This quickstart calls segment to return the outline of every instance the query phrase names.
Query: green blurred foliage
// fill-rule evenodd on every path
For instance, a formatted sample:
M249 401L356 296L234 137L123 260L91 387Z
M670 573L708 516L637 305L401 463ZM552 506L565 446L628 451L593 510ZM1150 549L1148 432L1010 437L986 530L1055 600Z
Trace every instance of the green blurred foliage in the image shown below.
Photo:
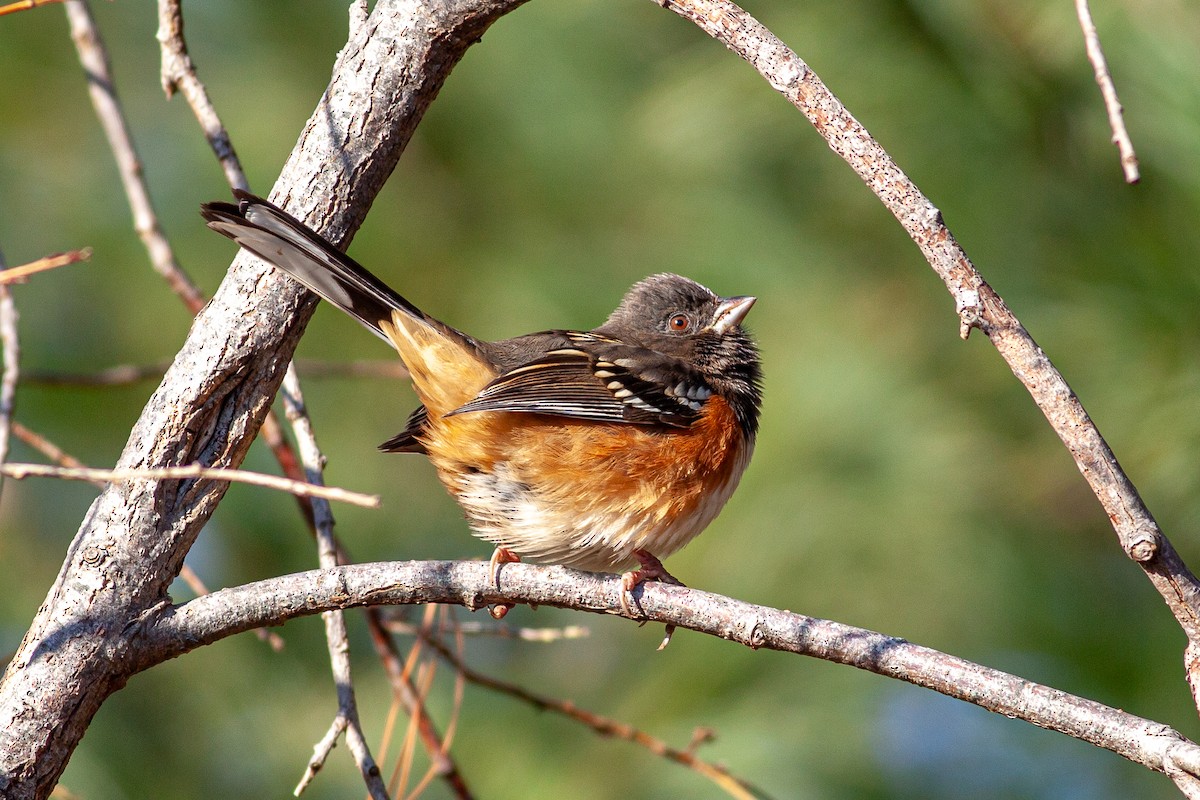
M960 342L951 300L896 223L796 112L732 54L653 2L535 1L500 21L453 73L350 251L430 312L483 337L502 337L541 327L597 325L634 280L662 269L690 274L720 292L759 295L750 323L764 348L767 398L756 460L722 518L669 566L694 586L900 635L1200 734L1179 663L1184 639L1149 584L1121 553L1105 517L1052 432L982 336ZM1145 177L1138 187L1125 186L1070 2L757 0L746 6L805 58L940 208L967 251L1067 376L1185 559L1200 563L1196 349L1200 182L1200 10L1177 0L1093 4ZM680 745L701 725L719 734L702 752L781 798L1174 798L1169 781L1086 745L876 676L682 633L664 654L653 651L661 631L551 610L515 610L520 625L588 624L591 638L546 646L471 639L467 656L480 669L622 720ZM10 265L86 244L94 259L18 286L24 371L80 370L169 359L188 331L189 316L152 271L137 238L58 6L0 19L0 244ZM93 798L281 796L292 788L336 708L318 619L287 624L280 655L247 634L138 675L105 705L63 777L71 792ZM186 6L189 45L257 191L265 193L324 87L347 26L344 3L211 0ZM384 495L384 511L338 508L339 532L359 560L486 556L421 459L375 453L414 403L409 388L380 380L327 379L305 385L334 484ZM470 687L453 749L480 797L718 797L712 785L639 749ZM184 268L211 293L233 253L201 225L196 206L228 191L183 101L162 98L151 2L95 4L154 198ZM95 491L85 484L7 482L0 511L0 651L12 652L44 594ZM217 587L313 566L316 557L289 498L235 486L189 559ZM18 418L91 465L113 464L154 382L113 390L22 385ZM299 349L301 358L388 358L385 348L331 310L320 309ZM391 700L359 618L350 619L361 706L376 741ZM340 747L306 796L329 799L363 793L352 762ZM433 706L446 719L450 681L439 682ZM247 466L271 471L271 457L256 448ZM17 444L14 459L39 458Z

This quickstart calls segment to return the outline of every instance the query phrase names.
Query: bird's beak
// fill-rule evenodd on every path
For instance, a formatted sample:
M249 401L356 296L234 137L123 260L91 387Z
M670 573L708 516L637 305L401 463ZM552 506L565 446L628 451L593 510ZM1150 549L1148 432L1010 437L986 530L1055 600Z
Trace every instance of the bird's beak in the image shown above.
M713 318L711 329L718 333L723 334L739 325L755 303L757 298L752 296L739 296L728 298L722 298Z

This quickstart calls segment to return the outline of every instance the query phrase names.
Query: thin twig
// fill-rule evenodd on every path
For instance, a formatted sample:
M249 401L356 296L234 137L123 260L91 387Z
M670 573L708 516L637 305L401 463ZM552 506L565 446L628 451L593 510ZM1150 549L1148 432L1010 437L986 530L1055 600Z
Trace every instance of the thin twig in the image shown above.
M343 720L348 745L373 800L389 800L390 796L362 731L353 682L348 637L342 610L330 610L322 614L338 702L337 717ZM282 393L288 419L297 435L298 449L308 482L319 486L323 481L324 457L319 450L304 403L294 365L289 364L283 383ZM329 503L319 498L311 498L311 504L320 566L327 569L338 566L338 548L333 533L333 516ZM297 796L303 791L314 772L311 762L295 792Z
M59 2L63 2L63 0L20 0L0 6L0 16L34 8Z
M465 681L461 675L456 675L455 682L455 689L452 699L452 706L451 717L446 729L445 746L448 750L452 743L460 716L464 697ZM421 778L411 790L406 794L406 800L416 800L426 789L438 775L437 763L431 763ZM429 681L431 685L433 675L436 670L436 663L426 663L425 667L429 673ZM426 686L426 694L430 687Z
M134 227L147 250L152 266L166 281L192 314L198 313L206 301L205 296L178 264L172 249L159 224L123 112L117 99L107 52L89 8L84 0L65 0L72 34L82 64L89 77L89 92L98 117L109 141L134 219ZM284 474L301 484L302 472L281 431L279 424L272 410L263 422L260 433L274 454Z
M68 454L48 439L30 429L14 419L11 426L12 435L31 447L40 452L60 466L76 468L87 467L84 463ZM95 485L102 486L107 482L100 480L92 480Z
M22 281L34 274L90 259L92 252L92 248L84 248L47 256L32 262L5 270L0 275L0 284L9 284Z
M427 739L421 728L422 722L429 719L426 703L436 666L428 660L434 658L424 656L423 641L419 638L412 650L405 672L405 677L411 674L412 666L418 658L422 659L418 673L428 677L419 677L414 683L419 703L416 714L410 714L411 722L404 744L404 751L399 761L391 784L397 787L406 786L411 765L413 745L417 737ZM464 679L461 674L456 674L455 687L449 721L437 752L431 754L430 764L421 778L405 795L408 800L418 797L434 778L444 774L445 763L450 760L450 750L460 717L464 695ZM443 606L431 604L426 606L422 628L427 634L432 635L432 630L443 620L452 619L452 610ZM460 796L471 796L460 775L455 774L449 782ZM462 643L461 637L456 637L460 650Z
M55 386L105 387L126 385L147 380L159 380L170 366L170 362L158 362L144 365L127 364L114 366L92 373L84 373L41 370L23 372L23 383ZM316 379L345 378L350 379L382 379L388 380L408 378L408 373L399 359L347 362L339 362L305 359L299 359L295 361L299 375L305 378Z
M158 221L143 174L141 162L138 156L116 92L107 50L88 5L84 0L66 0L65 4L72 37L81 63L88 77L88 89L94 108L114 154L123 186L134 216L134 228L149 253L152 265L182 299L193 314L198 313L205 301L201 292L179 265Z
M3 356L3 371L0 375L0 465L7 461L10 441L10 435L15 407L15 398L20 371L20 348L17 324L18 314L11 291L6 284L0 283L0 350ZM3 254L0 252L0 278L8 272ZM4 483L0 481L0 489Z
M395 640L386 630L381 609L372 607L366 609L367 621L373 644L389 679L393 692L411 717L416 718L418 732L435 769L459 800L470 800L473 795L455 761L445 745L444 740L424 706L417 691L406 671Z
M1087 56L1093 68L1096 81L1101 91L1112 133L1112 141L1118 148L1126 182L1135 185L1140 179L1138 159L1123 119L1123 109L1116 92L1100 42L1087 0L1075 0L1076 11L1084 37Z
M469 682L528 703L539 710L556 712L590 728L599 735L617 738L639 745L657 756L690 769L710 780L730 796L742 800L766 797L762 790L743 780L732 775L723 767L698 758L694 751L698 743L695 736L687 748L677 748L630 725L583 709L571 702L537 694L517 685L484 674L473 669L439 639L423 631L417 634Z
M806 116L834 152L844 159L899 221L953 296L963 338L974 328L981 329L1029 393L1069 452L1110 520L1125 553L1141 567L1172 612L1189 641L1189 652L1200 650L1200 583L1168 540L1070 386L998 294L986 283L943 221L941 212L913 183L802 59L748 13L727 0L654 0L692 22L750 63L773 87ZM1185 668L1196 705L1200 709L1200 658L1185 658Z
M590 628L580 625L568 625L560 627L515 627L503 623L487 622L460 621L455 624L456 633L466 636L492 637L517 640L536 643L552 643L590 637ZM422 626L400 619L392 617L387 619L384 624L387 630L393 633L404 635L420 635Z
M12 424L12 434L22 442L40 452L59 466L78 469L88 468L83 462L64 451L48 439L14 420ZM207 594L211 591L189 565L185 563L180 568L179 576L198 596ZM266 628L259 628L254 631L259 639L267 643L274 651L279 652L284 648L284 641L278 634ZM102 489L108 482L99 478L88 481Z
M329 755L336 746L338 740L346 729L347 725L347 720L345 716L337 713L325 735L314 745L313 754L300 781L293 791L293 795L299 797L304 791L323 767Z
M161 50L161 63L160 76L162 87L167 97L171 98L177 89L182 92L193 112L225 173L227 182L233 187L248 190L249 186L229 136L209 97L205 86L198 78L183 36L183 22L180 0L158 0L159 27L156 34Z
M42 477L84 481L122 482L136 480L162 480L195 479L243 483L286 492L301 497L315 497L370 508L379 508L380 497L337 488L311 484L282 477L229 468L207 468L197 464L183 466L142 469L104 469L55 466L25 463L0 464L0 473L19 480L29 477Z
M170 365L169 361L143 365L123 364L89 373L65 372L50 370L34 370L26 371L23 376L24 383L48 386L65 386L89 388L102 388L128 385L147 380L160 380Z
M165 93L170 98L176 88L182 88L184 96L198 121L231 186L248 190L249 185L225 128L208 96L206 89L197 76L184 39L181 5L177 0L160 0L158 8L159 24L157 35L161 51L160 79ZM305 473L285 434L273 408L264 420L259 432L260 436L277 460L284 475L294 480L303 480ZM297 498L300 513L309 527L315 530L310 505ZM181 295L194 314L199 307Z

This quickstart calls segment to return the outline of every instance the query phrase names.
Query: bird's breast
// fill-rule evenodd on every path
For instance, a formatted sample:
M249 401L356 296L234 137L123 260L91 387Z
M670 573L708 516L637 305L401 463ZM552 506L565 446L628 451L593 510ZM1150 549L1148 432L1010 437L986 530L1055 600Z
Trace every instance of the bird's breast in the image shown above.
M683 429L596 422L510 412L469 413L431 420L424 443L442 481L463 508L476 535L531 560L602 571L619 570L635 565L632 550L643 549L662 559L684 546L715 518L733 492L750 458L754 441L745 437L728 402L714 395L691 425Z

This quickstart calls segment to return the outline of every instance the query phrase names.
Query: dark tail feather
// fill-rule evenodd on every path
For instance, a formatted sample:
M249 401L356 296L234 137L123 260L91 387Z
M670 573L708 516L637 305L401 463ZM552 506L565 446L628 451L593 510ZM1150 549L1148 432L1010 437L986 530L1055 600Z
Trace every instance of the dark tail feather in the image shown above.
M239 204L216 202L202 204L201 213L210 227L271 264L283 270L317 294L349 314L387 342L379 323L390 319L393 310L400 310L450 332L446 327L430 318L342 252L290 215L267 201L241 190L234 190Z

